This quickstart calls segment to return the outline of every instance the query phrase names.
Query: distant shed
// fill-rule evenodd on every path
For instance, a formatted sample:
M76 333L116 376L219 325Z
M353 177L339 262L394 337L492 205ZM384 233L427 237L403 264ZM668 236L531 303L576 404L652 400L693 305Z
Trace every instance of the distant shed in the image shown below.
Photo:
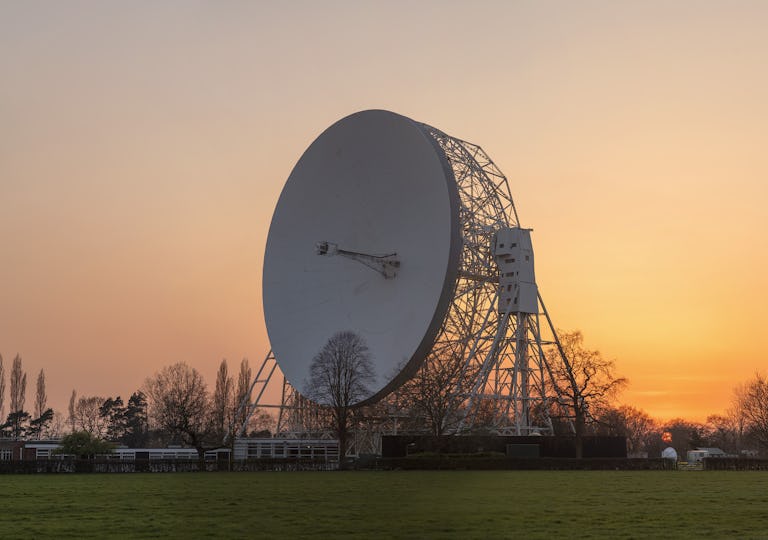
M732 457L719 448L713 447L699 447L695 449L687 452L687 463L696 463L701 462L704 458L713 457Z

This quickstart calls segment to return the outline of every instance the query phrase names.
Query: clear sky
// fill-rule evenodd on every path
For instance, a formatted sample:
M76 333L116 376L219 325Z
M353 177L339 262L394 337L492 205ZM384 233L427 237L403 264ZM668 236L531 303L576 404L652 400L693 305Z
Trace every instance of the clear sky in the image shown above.
M768 296L768 62L768 2L696 1L597 2L235 2L0 2L0 349L7 366L18 351L31 380L44 367L52 406L63 410L70 393L126 396L163 365L186 360L212 381L220 359L260 361L269 349L261 306L261 265L271 214L285 179L307 145L333 121L361 109L382 108L396 111L483 146L509 178L523 225L533 228L539 286L558 327L583 330L587 345L616 360L618 372L631 380L623 399L662 419L680 416L701 420L727 408L733 386L768 366L763 340Z

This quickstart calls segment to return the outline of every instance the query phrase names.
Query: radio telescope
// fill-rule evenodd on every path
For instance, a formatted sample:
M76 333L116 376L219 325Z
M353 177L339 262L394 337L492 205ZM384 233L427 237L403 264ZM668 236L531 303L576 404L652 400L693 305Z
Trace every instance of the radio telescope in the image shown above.
M522 435L547 431L547 419L534 418L532 412L537 403L545 404L555 387L543 346L559 343L536 284L530 230L522 227L505 176L479 146L453 137L435 128L389 111L367 110L345 117L321 133L299 159L282 191L272 219L265 252L263 276L263 299L266 324L272 349L252 383L252 390L258 387L256 401L247 405L254 410L278 363L285 377L284 388L301 394L312 360L332 335L340 331L354 331L370 348L376 383L357 405L376 403L408 380L420 367L443 354L462 362L462 375L452 392L466 404L461 429L471 429L480 401L492 400L497 431ZM545 321L551 341L543 340L541 318Z

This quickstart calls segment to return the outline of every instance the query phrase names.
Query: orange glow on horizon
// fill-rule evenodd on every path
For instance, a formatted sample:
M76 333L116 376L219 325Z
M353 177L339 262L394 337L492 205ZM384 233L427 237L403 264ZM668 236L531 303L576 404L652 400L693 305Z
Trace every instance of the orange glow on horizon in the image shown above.
M382 107L428 123L452 135L481 145L508 177L523 226L533 228L537 281L557 328L583 331L586 347L600 350L631 383L620 399L661 419L680 417L702 421L729 408L733 387L767 367L761 337L768 299L768 156L768 73L764 68L766 5L703 3L692 0L674 3L500 4L486 7L482 25L466 24L478 15L477 7L439 3L356 5L336 2L290 6L253 4L188 6L183 10L142 6L6 5L0 18L0 64L3 68L0 143L0 351L7 367L18 351L30 379L45 368L50 405L63 412L73 387L80 395L127 396L162 366L184 360L201 371L211 385L222 357L234 371L243 356L256 368L269 349L261 306L262 257L271 215L284 181L306 146L331 123L356 110ZM445 49L446 40L460 40L462 46Z

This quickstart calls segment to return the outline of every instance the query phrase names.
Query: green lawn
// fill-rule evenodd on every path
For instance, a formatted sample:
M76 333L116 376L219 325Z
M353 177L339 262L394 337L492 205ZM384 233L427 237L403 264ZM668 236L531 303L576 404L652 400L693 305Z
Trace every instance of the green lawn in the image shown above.
M768 472L481 471L423 472L182 473L172 474L0 475L0 538L147 538L168 537L191 538L551 538L563 537L624 538L768 538Z

